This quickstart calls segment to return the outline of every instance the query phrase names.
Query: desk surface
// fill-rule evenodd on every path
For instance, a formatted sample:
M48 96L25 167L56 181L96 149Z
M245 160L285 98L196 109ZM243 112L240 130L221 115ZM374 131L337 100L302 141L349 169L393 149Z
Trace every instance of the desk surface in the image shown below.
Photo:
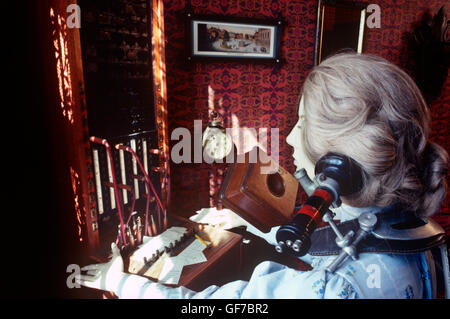
M236 274L239 270L240 262L236 261L240 259L241 254L240 249L241 249L242 235L219 229L212 226L198 224L186 219L177 217L170 220L170 226L180 226L188 229L191 228L203 239L211 243L209 247L204 249L203 253L207 261L200 263L184 266L182 270L180 278L177 285L165 284L168 286L184 286L193 289L198 289L205 288L211 285L223 283L222 277L229 277L230 274L224 274L223 265L233 265L227 267L229 272ZM162 254L154 264L144 264L138 260L127 258L124 259L125 267L130 273L134 273L152 280L157 281L166 261L169 256L168 254ZM176 256L189 244L184 244L181 248L172 250L171 256ZM190 243L196 238L191 238Z
M207 261L202 263L184 266L178 285L166 285L171 287L178 286L184 286L195 291L200 291L211 285L222 285L235 280L244 280L248 281L254 269L260 262L268 260L277 262L298 270L310 270L310 266L296 258L283 254L277 253L273 246L269 245L266 241L240 228L233 229L229 231L220 230L212 226L196 224L187 219L180 217L176 217L171 220L170 226L194 227L200 236L207 241L211 242L211 246L202 251L207 259ZM146 270L145 277L155 281L159 276L165 260L163 255L159 260ZM130 262L125 258L125 266L127 270ZM242 243L243 238L247 239L247 244Z

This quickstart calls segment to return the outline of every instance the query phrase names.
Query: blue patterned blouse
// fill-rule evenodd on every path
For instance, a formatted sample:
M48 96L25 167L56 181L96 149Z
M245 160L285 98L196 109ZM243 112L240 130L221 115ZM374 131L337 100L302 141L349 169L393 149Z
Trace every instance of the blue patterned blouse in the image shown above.
M234 281L219 287L214 285L198 292L193 291L184 287L172 288L153 282L147 282L142 287L139 296L145 298L286 298L324 298L343 299L366 298L374 299L383 298L395 299L400 298L422 298L430 297L431 292L424 289L423 278L430 278L425 265L423 268L424 254L412 254L408 255L388 254L361 253L358 260L347 259L333 275L325 271L326 267L336 256L315 257L308 254L300 258L314 268L309 271L298 271L277 263L269 261L262 262L255 268L249 281ZM378 212L382 209L378 207L356 208L344 205L335 210L336 218L342 221L356 218L362 213L366 211ZM265 239L271 244L275 245L275 235L278 227L274 227L269 233L262 233L249 224L247 230ZM126 293L118 292L119 297L127 298Z

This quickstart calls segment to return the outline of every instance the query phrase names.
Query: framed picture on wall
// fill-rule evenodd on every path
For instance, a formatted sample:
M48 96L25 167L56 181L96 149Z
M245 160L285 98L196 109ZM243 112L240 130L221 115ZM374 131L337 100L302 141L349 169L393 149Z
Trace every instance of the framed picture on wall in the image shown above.
M188 14L187 38L188 54L188 60L195 60L199 61L207 59L220 60L224 60L228 59L246 61L265 61L279 63L280 42L282 27L282 21L274 19L272 20L261 20L238 18L229 18L209 16L196 16Z

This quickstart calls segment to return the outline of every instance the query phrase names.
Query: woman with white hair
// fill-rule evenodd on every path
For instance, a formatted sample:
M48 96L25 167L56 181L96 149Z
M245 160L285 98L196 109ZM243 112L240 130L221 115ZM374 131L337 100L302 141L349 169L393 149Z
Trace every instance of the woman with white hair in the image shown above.
M392 205L406 207L418 216L429 216L437 212L446 194L445 176L448 165L448 156L444 149L429 140L429 111L419 90L411 78L399 68L379 57L345 53L330 57L310 72L303 86L303 95L299 109L299 120L287 138L287 142L295 149L293 155L297 168L305 168L310 178L314 178L314 165L323 156L330 152L341 154L350 157L364 169L362 189L357 193L341 198L343 204L334 211L341 221L354 219L364 212L371 212L375 214ZM249 281L234 281L221 287L211 286L200 292L195 292L184 287L170 288L138 276L123 273L123 262L117 247L113 246L113 258L109 263L84 267L89 272L81 277L80 283L89 287L113 291L120 297L129 298L421 298L429 295L425 288L429 279L427 266L423 263L423 253L411 254L361 253L358 260L347 260L333 273L326 272L326 267L335 257L306 255L301 258L314 268L309 271L298 271L277 263L266 261L256 267ZM247 230L264 238L275 246L275 237L278 227L274 227L269 233L264 234L230 211L226 217L228 222L226 229L246 224ZM211 217L212 224L220 223L225 211Z

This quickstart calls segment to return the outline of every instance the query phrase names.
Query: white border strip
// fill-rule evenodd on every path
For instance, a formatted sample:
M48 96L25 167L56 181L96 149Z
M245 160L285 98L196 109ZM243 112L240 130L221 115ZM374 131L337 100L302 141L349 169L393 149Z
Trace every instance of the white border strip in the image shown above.
M93 151L94 171L95 180L96 186L97 199L98 211L99 214L103 214L104 212L103 204L102 191L99 163L98 154L98 150L94 149Z
M135 197L135 199L139 199L139 184L137 179L134 179ZM137 166L137 162L135 158L133 156L132 158L133 174L136 175L138 175ZM136 141L135 139L131 139L130 141L130 145L134 152L137 154L136 151Z
M357 51L358 53L362 53L363 40L365 27L365 23L366 23L365 19L366 13L366 9L365 9L361 11L360 26L359 30L358 43Z
M110 157L108 152L106 152L107 159L108 175L110 184L111 183L113 183L113 179L111 166L110 162L111 163ZM115 197L114 193L114 189L113 187L109 187L110 191L111 205L111 209L115 209L116 207Z
M119 154L120 164L121 174L122 184L125 185L126 185L126 178L125 167L124 152L123 150L119 150ZM128 195L126 190L124 189L122 190L123 194L123 198L124 204L127 204L128 202Z

